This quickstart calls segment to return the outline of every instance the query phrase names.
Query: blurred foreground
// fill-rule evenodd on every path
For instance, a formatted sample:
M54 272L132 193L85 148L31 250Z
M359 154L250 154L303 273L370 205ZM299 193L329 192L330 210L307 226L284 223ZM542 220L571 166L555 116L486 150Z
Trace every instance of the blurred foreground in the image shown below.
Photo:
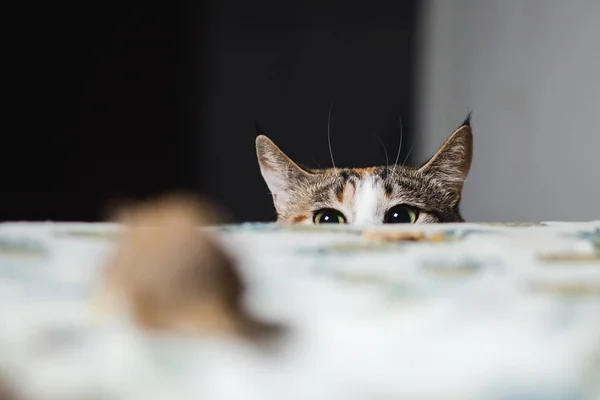
M145 204L121 215L120 224L0 224L0 382L22 400L141 399L358 399L391 398L430 399L457 398L488 399L526 398L547 399L596 399L600 394L600 221L585 223L553 223L513 226L486 224L454 224L419 226L387 226L364 230L346 226L314 227L267 224L223 225L209 206L184 197L172 197Z

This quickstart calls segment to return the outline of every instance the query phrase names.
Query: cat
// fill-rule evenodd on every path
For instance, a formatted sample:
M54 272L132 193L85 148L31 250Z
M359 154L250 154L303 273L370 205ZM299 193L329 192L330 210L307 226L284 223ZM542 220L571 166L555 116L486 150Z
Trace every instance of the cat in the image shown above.
M387 223L436 223L465 222L459 209L463 185L471 166L473 147L470 113L465 120L426 163L418 168L400 165L360 168L337 168L311 169L301 166L293 161L285 154L265 135L259 134L256 139L256 150L261 173L272 195L277 215L277 222L297 224L336 224L377 225Z

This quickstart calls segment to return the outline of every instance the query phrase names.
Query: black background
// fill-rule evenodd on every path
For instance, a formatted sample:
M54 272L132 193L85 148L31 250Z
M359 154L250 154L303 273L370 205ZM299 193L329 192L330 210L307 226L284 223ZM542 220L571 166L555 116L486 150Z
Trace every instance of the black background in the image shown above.
M342 1L279 1L207 0L198 2L129 4L87 3L80 5L35 7L26 9L17 35L21 41L12 62L19 75L16 94L11 99L11 109L25 111L4 131L3 168L4 183L0 211L1 220L97 221L105 217L104 210L114 202L145 198L175 189L205 194L226 205L236 221L262 221L274 219L272 202L257 165L254 146L255 122L294 160L312 167L331 165L327 141L327 118L331 104L331 143L336 166L382 165L386 160L379 137L387 149L390 163L394 162L400 135L399 119L401 115L404 138L400 161L404 160L412 144L416 43L419 12L417 1L392 1L355 4Z

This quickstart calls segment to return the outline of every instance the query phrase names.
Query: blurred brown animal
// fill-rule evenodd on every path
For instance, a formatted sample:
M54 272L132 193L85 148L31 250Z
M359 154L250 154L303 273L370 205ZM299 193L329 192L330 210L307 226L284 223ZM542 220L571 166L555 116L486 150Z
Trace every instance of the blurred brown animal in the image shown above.
M190 333L208 332L231 333L254 336L263 336L277 328L250 317L243 307L244 284L233 259L206 230L199 228L219 221L220 213L207 203L188 196L172 195L141 204L124 214L120 221L125 225L124 235L119 245L116 256L106 270L106 282L110 288L115 289L125 298L132 312L135 322L144 329L176 331Z
M0 400L18 400L18 398L12 390L2 381L0 381Z

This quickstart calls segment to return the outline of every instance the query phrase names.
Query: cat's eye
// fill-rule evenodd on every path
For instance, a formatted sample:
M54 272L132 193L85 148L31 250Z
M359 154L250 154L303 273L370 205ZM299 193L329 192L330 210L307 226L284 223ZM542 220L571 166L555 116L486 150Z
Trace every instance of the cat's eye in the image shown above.
M340 212L336 210L332 209L322 209L314 213L313 220L315 224L345 224L346 220L345 216Z
M418 210L412 207L405 205L397 205L390 208L385 215L384 219L384 223L415 223L418 217Z

